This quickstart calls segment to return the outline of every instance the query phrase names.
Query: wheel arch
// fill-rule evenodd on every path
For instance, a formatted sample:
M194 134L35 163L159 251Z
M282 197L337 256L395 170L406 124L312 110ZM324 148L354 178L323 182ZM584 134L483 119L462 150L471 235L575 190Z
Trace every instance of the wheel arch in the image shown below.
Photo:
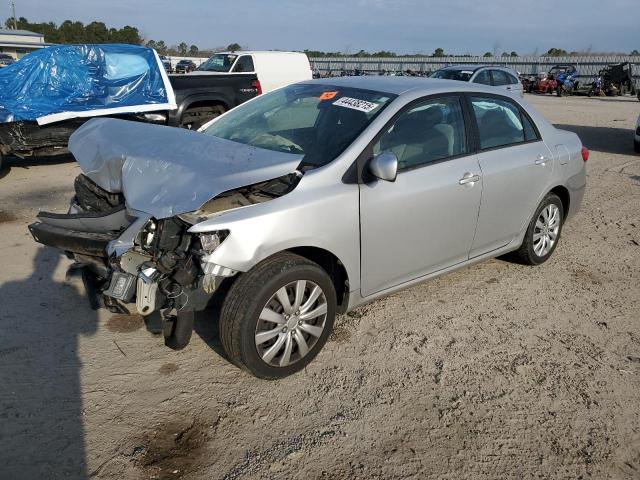
M291 248L284 250L305 258L317 264L326 271L333 283L335 288L339 313L345 313L348 304L349 278L345 266L336 255L329 251L319 247L311 246L300 246Z
M569 213L570 209L570 192L566 187L562 185L558 185L551 189L549 193L553 193L557 195L561 199L563 208L564 218L566 219Z

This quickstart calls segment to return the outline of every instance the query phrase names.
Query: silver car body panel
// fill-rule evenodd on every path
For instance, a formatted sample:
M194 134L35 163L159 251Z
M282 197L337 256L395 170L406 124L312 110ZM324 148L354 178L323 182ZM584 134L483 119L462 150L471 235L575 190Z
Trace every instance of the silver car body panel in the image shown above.
M529 221L540 200L554 187L565 186L571 193L571 216L579 207L585 185L585 167L580 155L581 142L575 134L558 130L549 123L523 99L511 97L526 110L538 127L543 141L502 148L450 160L399 173L396 182L376 181L362 185L342 183L341 178L381 129L407 104L422 97L454 92L497 93L493 87L444 80L388 77L348 77L315 81L338 87L342 85L392 93L399 95L336 160L320 168L306 172L295 190L286 195L267 202L220 213L192 227L191 232L226 230L232 232L209 258L210 262L241 272L248 271L259 262L280 251L298 247L316 247L332 253L345 267L349 281L349 308L429 278L518 248L522 241ZM515 216L507 220L490 208L499 204L501 182L513 182L507 190L519 198L501 213ZM457 183L468 171L487 173L487 181L490 187L483 213L484 178L472 186ZM560 168L555 155L548 145L565 144L572 154L572 160ZM494 157L508 172L502 174L487 162ZM484 222L476 245L474 241L477 219L481 216ZM499 239L490 240L488 232L498 227L502 232ZM547 158L544 166L535 164L539 153ZM525 177L533 173L538 175L533 185ZM503 196L503 203L511 202Z
M193 132L189 130L107 118L95 118L84 124L70 137L69 148L85 174L101 187L110 192L124 194L128 208L145 212L158 219L165 218L196 210L209 200L226 191L279 177L294 172L302 159L302 155L276 152Z
M380 131L408 104L423 97L460 92L498 94L494 87L454 81L405 77L346 77L304 82L374 90L398 95L336 159L321 167L306 171L293 191L274 199L213 214L190 228L192 234L226 230L230 233L205 260L222 271L247 272L263 260L281 251L302 247L320 248L336 256L347 272L349 290L348 309L413 284L520 247L529 221L541 199L553 188L565 188L570 195L569 217L579 209L585 187L585 165L580 155L581 143L575 134L555 129L523 99L509 97L521 105L537 126L543 141L509 146L449 159L399 173L395 182L374 181L363 184L341 180ZM85 134L75 137L71 147L84 169L103 188L117 189L120 181L129 207L144 212L107 250L118 255L132 247L136 235L151 215L160 218L195 210L218 193L294 172L301 158L222 140L193 132L152 127L153 141L137 138L152 130L122 123L105 129L106 138L100 135L100 126L93 120ZM475 182L459 182L470 173L479 177ZM569 156L560 154L565 146ZM541 154L546 161L537 163Z

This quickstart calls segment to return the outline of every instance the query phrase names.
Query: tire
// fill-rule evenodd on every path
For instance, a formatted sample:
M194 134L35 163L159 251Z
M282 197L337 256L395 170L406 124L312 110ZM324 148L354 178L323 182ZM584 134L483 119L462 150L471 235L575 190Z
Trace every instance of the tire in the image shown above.
M563 95L563 88L560 86L558 86L556 90L557 95L558 97L562 97Z
M213 105L211 106L196 107L188 108L183 115L180 124L181 127L193 130L197 130L211 120L221 115L227 111L223 105Z
M222 346L231 362L260 378L267 379L283 378L301 370L312 361L326 343L334 324L337 301L333 283L325 270L318 265L302 257L289 253L282 253L265 260L249 272L240 276L233 284L224 300L220 316L219 329ZM305 281L300 304L301 316L322 312L326 303L326 313L300 321L293 310L289 319L285 318L286 312L278 294L284 287L289 302L295 304L296 288L302 284L298 281ZM322 292L316 299L309 298L317 286ZM261 331L264 335L261 343L256 337ZM265 320L263 313L269 309L269 320ZM290 363L285 362L288 349ZM303 345L307 353L302 353ZM305 307L310 299L309 307Z
M536 210L527 229L522 245L514 254L515 260L526 265L540 265L548 260L555 250L560 239L562 229L564 220L564 211L561 199L553 193L549 193L542 201ZM539 235L539 219L544 224L544 213L549 208L552 210L557 209L558 220L557 221L557 229L553 243L548 250L544 249L538 252L539 245L533 235ZM550 234L548 238L554 238Z
M636 153L640 153L640 142L636 140L634 140L634 149Z

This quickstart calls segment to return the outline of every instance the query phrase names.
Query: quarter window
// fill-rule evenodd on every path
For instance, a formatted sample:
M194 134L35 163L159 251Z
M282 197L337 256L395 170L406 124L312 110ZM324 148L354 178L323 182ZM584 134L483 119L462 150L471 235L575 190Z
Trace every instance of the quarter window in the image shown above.
M499 70L494 70L492 71L493 81L493 85L497 86L501 86L510 84L510 81L507 74L503 71Z
M449 157L463 154L467 152L465 129L461 105L458 97L447 97L423 102L403 113L382 136L373 148L374 154L378 154L385 151L392 151L398 159L399 170L406 169L444 159Z
M525 128L522 121L523 117L517 107L511 102L493 98L471 97L474 113L477 120L479 131L481 149L486 149L518 143L525 142ZM533 138L535 138L535 133L531 124L527 125L530 130L529 135L533 134Z

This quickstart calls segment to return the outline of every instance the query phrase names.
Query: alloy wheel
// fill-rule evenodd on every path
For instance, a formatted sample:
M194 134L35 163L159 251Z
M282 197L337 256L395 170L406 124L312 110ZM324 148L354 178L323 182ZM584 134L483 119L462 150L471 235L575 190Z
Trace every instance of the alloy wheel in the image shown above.
M259 355L264 362L272 366L285 367L294 363L305 357L318 341L324 330L327 317L327 302L326 297L320 286L310 280L299 280L290 283L277 290L267 302L261 311L255 332L255 345Z
M538 257L544 257L549 254L556 242L560 230L561 218L560 210L557 205L551 203L542 210L536 222L533 233L533 250Z

